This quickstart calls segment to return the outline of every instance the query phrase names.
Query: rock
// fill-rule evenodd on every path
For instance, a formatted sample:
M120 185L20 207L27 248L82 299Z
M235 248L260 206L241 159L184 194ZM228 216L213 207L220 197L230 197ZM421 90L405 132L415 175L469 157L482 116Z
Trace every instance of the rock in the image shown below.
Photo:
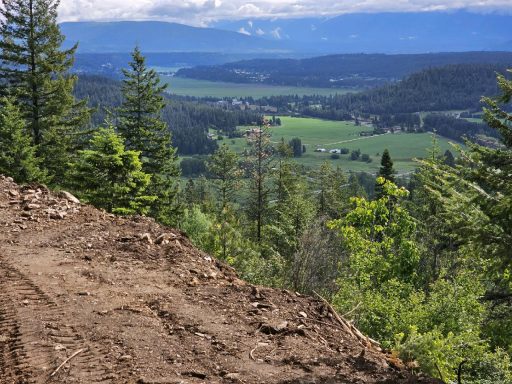
M38 209L42 207L38 204L35 204L31 203L29 204L28 204L24 206L24 210L28 211Z
M66 191L62 191L59 193L59 197L60 197L67 200L68 201L75 204L81 204L80 201L80 200L70 193Z
M19 196L19 192L15 190L9 190L9 196L13 197L17 197Z
M82 291L84 292L78 292L77 294L80 296L89 296L91 295L90 292Z
M21 213L21 216L27 218L32 218L32 214L30 212L26 211L25 211Z
M236 381L240 380L241 376L239 373L229 373L224 376L225 379Z
M133 359L134 358L130 355L124 355L120 357L119 360L122 361L128 361Z
M284 322L273 324L267 324L265 323L260 326L259 331L265 334L267 334L272 335L281 333L287 329L288 327L288 322L286 321L282 321Z
M57 351L66 350L66 347L64 345L60 344L56 344L54 348Z
M143 241L144 241L150 244L153 244L153 241L150 234L149 233L145 233L141 235L140 236L140 240Z
M56 211L52 213L50 213L50 219L57 220L63 220L66 216L67 214L64 212Z
M299 312L299 316L305 318L307 318L308 317L306 313L304 312Z
M14 182L14 179L12 177L8 177L5 179L7 182L12 182L10 183Z
M161 245L165 245L170 243L170 241L176 239L177 237L175 234L171 233L166 233L159 235L155 241L155 244Z

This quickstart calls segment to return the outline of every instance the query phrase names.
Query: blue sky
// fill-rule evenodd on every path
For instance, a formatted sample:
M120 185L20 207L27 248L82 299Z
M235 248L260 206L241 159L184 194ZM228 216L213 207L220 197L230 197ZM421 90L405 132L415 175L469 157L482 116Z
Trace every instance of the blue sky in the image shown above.
M60 11L60 21L95 20L154 20L173 21L193 25L207 25L210 21L224 19L261 18L277 17L330 16L346 13L395 11L404 12L465 9L476 12L501 12L512 13L512 0L356 0L255 0L251 1L231 0L61 0Z

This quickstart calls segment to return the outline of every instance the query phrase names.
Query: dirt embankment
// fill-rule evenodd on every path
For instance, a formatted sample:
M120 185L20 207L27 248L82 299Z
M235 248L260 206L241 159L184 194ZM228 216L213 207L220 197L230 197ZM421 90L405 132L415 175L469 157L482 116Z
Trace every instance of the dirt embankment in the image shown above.
M254 383L433 383L437 381L412 376L397 360L383 354L346 328L322 301L287 291L256 287L239 280L233 270L194 248L182 233L160 226L148 218L122 218L82 205L67 194L53 194L42 186L17 186L11 179L0 176L0 384L43 383Z

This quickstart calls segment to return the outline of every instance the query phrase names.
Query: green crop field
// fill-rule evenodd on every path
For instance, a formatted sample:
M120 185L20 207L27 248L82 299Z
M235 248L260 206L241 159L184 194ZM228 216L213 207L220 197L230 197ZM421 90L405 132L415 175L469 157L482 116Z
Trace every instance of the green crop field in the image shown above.
M161 76L162 81L169 84L168 92L178 95L200 97L206 97L208 96L221 98L226 97L250 97L259 98L268 96L287 95L310 95L317 94L322 95L341 94L351 92L356 92L357 90L321 88L298 87L286 86L276 86L261 84L245 84L207 81L167 76Z
M413 159L427 156L427 150L432 144L432 135L428 133L409 134L401 133L367 137L360 137L359 132L371 130L370 128L357 126L353 123L321 120L308 118L281 117L282 126L271 128L272 141L277 143L282 138L288 141L295 137L299 137L306 146L307 152L300 158L294 159L300 164L312 167L316 167L326 160L330 161L334 165L338 165L346 170L376 172L380 165L380 157L384 149L388 149L395 163L395 169L400 173L410 172L416 168L417 164ZM343 148L348 148L350 151L360 149L363 154L369 154L374 161L370 163L350 160L350 155L341 155L339 159L331 159L331 154L313 152L318 147L328 149ZM240 153L247 147L246 138L232 140L224 139L234 150ZM439 137L439 144L443 152L447 149L452 149L449 140Z

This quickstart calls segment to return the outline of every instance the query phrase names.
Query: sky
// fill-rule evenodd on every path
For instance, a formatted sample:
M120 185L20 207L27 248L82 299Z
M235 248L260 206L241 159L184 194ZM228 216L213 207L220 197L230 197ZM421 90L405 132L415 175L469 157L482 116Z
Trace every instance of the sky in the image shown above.
M442 11L460 9L464 9L475 12L499 12L512 13L512 0L333 0L255 0L251 1L231 0L61 0L59 15L60 21L71 21L94 20L102 21L121 20L155 20L179 22L191 25L204 26L213 21L231 19L262 18L284 18L310 16L332 16L346 13L363 12L381 12L390 11L394 12L433 11Z

